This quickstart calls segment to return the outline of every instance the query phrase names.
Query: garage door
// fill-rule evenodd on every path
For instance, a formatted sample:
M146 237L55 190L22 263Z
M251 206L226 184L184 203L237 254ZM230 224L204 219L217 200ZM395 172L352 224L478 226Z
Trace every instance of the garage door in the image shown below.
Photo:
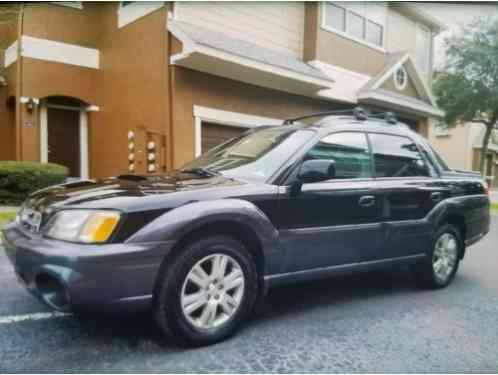
M206 152L220 144L225 142L230 139L239 135L248 129L230 126L223 125L207 122L202 122L202 143L201 147L202 153Z

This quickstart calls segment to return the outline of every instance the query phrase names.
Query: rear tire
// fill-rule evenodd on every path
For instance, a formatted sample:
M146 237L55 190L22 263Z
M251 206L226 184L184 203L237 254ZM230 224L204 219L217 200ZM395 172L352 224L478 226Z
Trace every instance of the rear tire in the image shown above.
M160 271L154 296L154 313L156 321L163 333L178 339L184 344L195 346L208 345L221 341L234 333L247 315L251 312L258 293L258 280L256 266L250 254L240 242L229 236L217 235L204 238L188 245L168 264L164 265Z
M431 289L437 289L446 287L453 281L459 266L460 258L464 248L464 245L461 233L456 226L449 224L443 224L437 231L434 236L431 250L428 254L427 259L414 265L413 270L417 284L421 287Z

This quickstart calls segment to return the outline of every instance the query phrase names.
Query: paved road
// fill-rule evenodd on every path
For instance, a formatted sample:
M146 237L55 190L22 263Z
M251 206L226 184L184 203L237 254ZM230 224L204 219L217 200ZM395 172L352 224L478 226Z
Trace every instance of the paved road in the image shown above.
M457 277L449 288L438 291L422 291L415 288L409 276L403 272L386 272L337 278L291 288L287 287L272 292L262 313L251 320L236 337L214 346L192 350L179 348L159 336L148 315L133 318L71 317L49 317L44 308L17 285L1 250L0 258L0 372L241 372L498 372L498 230L498 217L494 217L492 234L470 249Z

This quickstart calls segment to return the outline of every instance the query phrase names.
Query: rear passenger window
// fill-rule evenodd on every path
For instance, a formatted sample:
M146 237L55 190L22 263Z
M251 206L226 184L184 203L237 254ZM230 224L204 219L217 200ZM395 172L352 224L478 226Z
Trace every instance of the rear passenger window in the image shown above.
M325 159L334 161L336 170L335 179L368 178L372 176L371 160L366 135L362 133L352 132L342 132L329 135L320 140L306 155L306 159Z
M415 143L409 138L391 135L379 134L369 134L372 146L374 157L374 161L376 177L402 177L425 176L430 176L429 170Z

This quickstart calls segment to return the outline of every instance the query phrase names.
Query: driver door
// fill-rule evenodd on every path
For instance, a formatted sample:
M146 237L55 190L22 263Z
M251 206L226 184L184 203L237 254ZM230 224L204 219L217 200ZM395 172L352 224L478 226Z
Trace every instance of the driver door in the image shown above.
M335 177L330 180L304 184L297 191L289 187L280 200L281 214L281 236L283 249L287 253L282 272L290 272L334 266L378 259L380 255L381 241L381 231L379 201L375 182L372 176L372 159L366 135L362 132L341 132L327 135L308 151L303 159L327 159L335 162Z

